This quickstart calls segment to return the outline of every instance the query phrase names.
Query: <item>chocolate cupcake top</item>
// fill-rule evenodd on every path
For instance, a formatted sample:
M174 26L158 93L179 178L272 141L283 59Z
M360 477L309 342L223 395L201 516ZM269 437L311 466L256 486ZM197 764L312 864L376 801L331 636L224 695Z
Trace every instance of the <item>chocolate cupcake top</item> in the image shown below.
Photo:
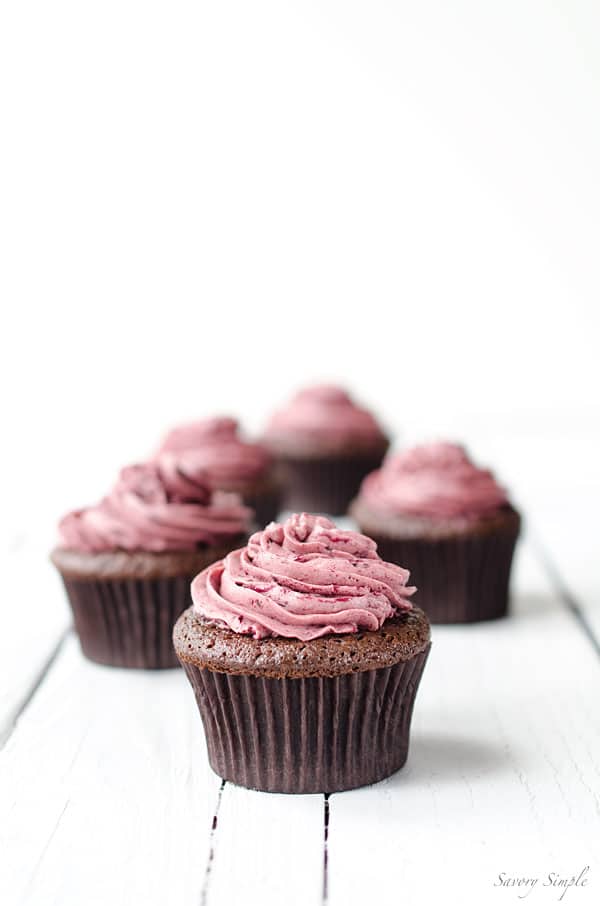
M356 404L344 390L336 386L322 385L305 389L296 394L287 407L275 413L268 424L265 434L265 441L271 448L292 453L331 452L345 452L348 447L359 450L372 450L387 446L387 438L372 414Z
M228 554L226 558L201 572L191 583L195 614L207 620L253 638L284 637L306 641L330 634L356 633L360 630L378 630L387 619L412 608L409 598L416 589L408 586L409 572L401 567L384 562L377 554L375 542L358 532L340 530L327 518L302 513L293 515L283 524L273 522L263 530L252 535L246 547Z
M59 523L60 543L66 548L85 552L194 550L198 545L218 544L227 538L243 534L247 531L251 514L236 495L210 491L208 482L199 473L192 478L179 472L175 466L165 468L158 464L149 463L129 466L123 469L110 493L99 504L68 513Z
M243 486L261 479L269 472L273 462L271 455L262 444L246 442L239 435L239 424L234 418L219 417L199 421L174 428L165 438L157 455L157 462L165 464L166 469L173 470L173 461L177 461L179 470L190 475L203 474L213 488Z
M212 621L199 619L190 607L181 615L174 629L173 639L179 659L201 668L206 667L216 672L278 678L328 677L389 667L401 661L407 661L428 648L430 643L430 625L427 617L421 609L414 607L387 620L380 630L343 634L328 634L307 642L294 638L273 637L258 639L235 632Z
M373 472L364 479L356 503L358 509L365 508L374 513L397 515L404 514L437 519L451 519L456 517L475 518L492 513L508 502L506 493L489 470L480 468L473 463L462 446L446 442L421 445L387 458L380 469Z

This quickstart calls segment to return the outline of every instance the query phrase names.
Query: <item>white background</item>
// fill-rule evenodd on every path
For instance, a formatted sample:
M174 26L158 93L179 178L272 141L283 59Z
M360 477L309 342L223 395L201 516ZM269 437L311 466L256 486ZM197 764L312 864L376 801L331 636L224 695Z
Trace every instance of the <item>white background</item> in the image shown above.
M223 410L241 415L249 429L259 429L270 409L311 378L344 380L403 438L448 435L474 442L474 454L493 463L519 498L532 482L564 485L565 469L578 476L577 460L595 461L598 371L600 88L600 7L594 2L345 2L294 0L87 3L5 0L0 7L0 179L3 408L7 485L1 510L11 529L45 512L52 521L65 509L97 498L122 463L147 454L166 424ZM514 454L499 446L508 434L514 439Z

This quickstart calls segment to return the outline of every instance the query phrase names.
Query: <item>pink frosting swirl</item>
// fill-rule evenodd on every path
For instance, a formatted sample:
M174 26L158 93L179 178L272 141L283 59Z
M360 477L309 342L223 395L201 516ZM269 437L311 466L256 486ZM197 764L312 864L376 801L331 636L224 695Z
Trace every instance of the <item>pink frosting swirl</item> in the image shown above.
M409 571L384 561L377 555L375 542L358 532L340 530L327 518L302 513L293 515L283 524L272 522L263 530L252 535L246 547L236 551L201 572L191 584L195 613L241 634L248 634L257 639L273 636L310 640L327 634L379 629L387 619L404 610L412 609L408 599L416 589L407 586Z
M426 445L421 445L387 458L381 468L373 472L364 479L359 496L360 500L372 510L396 514L410 514L419 516L446 518L484 515L507 503L507 495L489 470L479 468L469 458L463 447L449 443L433 443Z
M214 544L226 538L242 534L247 530L251 512L243 506L236 495L216 492L212 493L206 481L197 475L193 481L181 478L176 472L163 471L155 464L140 464L124 468L112 490L99 504L69 513L58 523L61 543L67 548L90 552L121 550L165 551L170 550L193 550L200 544Z
M262 445L245 441L240 438L238 422L230 417L217 417L175 427L165 438L157 456L157 462L166 464L167 470L172 467L173 456L177 456L181 470L189 474L204 473L206 479L213 488L234 487L262 478L272 465L272 457Z
M381 428L371 413L355 404L345 390L335 386L321 385L305 389L296 394L288 406L274 414L268 424L265 435L266 441L306 440L338 447L345 444L352 443L367 446L376 446L386 443L386 438Z

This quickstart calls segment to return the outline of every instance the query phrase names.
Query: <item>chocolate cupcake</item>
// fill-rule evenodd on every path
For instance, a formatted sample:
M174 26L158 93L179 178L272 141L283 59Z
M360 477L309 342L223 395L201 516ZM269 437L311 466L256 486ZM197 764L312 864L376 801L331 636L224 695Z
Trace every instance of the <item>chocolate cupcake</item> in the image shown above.
M424 613L410 604L409 571L380 560L374 541L355 532L341 530L325 517L304 514L291 516L284 524L273 523L251 537L246 548L233 552L198 575L192 583L193 606L179 618L174 631L174 647L192 685L204 725L210 764L218 775L237 784L259 790L294 793L333 792L369 784L387 777L402 766L407 758L410 724L416 692L430 647L429 623Z
M109 495L97 505L69 513L59 522L60 542L50 556L63 578L83 652L89 659L102 664L121 667L162 668L179 666L172 647L172 628L177 618L190 602L189 584L199 570L243 543L247 536L251 511L244 507L237 496L211 491L199 476L193 481L175 471L162 469L154 463L125 467Z
M245 504L254 510L257 524L261 526L275 518L280 511L281 497L281 487L276 478L273 457L263 445L246 441L239 436L239 428L237 420L227 417L216 417L178 426L170 431L165 437L157 455L158 459L175 457L180 463L181 467L190 473L204 472L212 489L235 492L241 496Z
M269 422L263 440L277 459L285 489L284 509L298 511L302 510L340 515L346 512L348 505L357 492L361 481L368 473L379 466L389 445L389 441L371 413L355 404L344 390L333 386L316 386L304 390L297 394L286 408L276 413Z
M465 623L499 618L508 611L509 581L514 550L520 529L520 516L490 472L473 464L462 447L447 442L420 446L388 458L380 469L368 476L351 508L351 513L361 529L375 539L382 558L397 563L410 563L412 575L419 588L419 602L433 623Z

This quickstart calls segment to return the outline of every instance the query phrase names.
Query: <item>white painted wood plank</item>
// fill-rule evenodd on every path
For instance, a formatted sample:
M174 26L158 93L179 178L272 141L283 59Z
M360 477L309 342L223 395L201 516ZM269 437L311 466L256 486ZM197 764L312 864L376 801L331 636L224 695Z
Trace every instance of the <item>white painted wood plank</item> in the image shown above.
M305 906L321 902L323 876L323 795L287 795L261 793L226 784L219 814L219 834L207 901L209 906L249 906L253 904L285 904L289 906Z
M546 563L557 584L566 603L583 613L588 626L600 645L600 537L596 526L587 515L580 514L579 519L569 514L569 503L564 499L564 506L557 512L554 508L539 519L535 526L536 550L540 559ZM600 507L600 493L596 506Z
M10 731L16 714L62 635L71 622L70 610L66 601L60 578L49 561L47 551L22 539L19 544L5 548L3 557L2 632L0 636L0 746Z
M598 773L592 758L599 750L597 707L598 669L590 647L530 556L523 556L519 567L520 593L515 619L477 627L436 628L432 654L418 698L409 764L397 777L370 789L332 796L329 850L329 891L331 903L419 903L444 896L446 902L504 902L505 891L491 887L499 871L574 870L579 862L595 858L599 822ZM35 904L200 903L209 849L209 832L220 782L208 768L200 722L191 691L181 671L153 674L96 667L82 659L73 638L21 719L0 759L0 851L9 856L0 863L0 902ZM320 902L322 881L323 798L259 794L226 785L222 795L206 901L209 906ZM563 676L556 672L558 654L569 668Z
M530 554L522 550L518 572L519 593L513 619L470 627L435 627L433 648L417 700L409 759L405 769L387 781L367 789L330 797L329 894L332 906L376 902L378 906L443 902L469 904L518 902L515 891L493 886L501 873L544 879L550 871L576 875L585 865L591 865L590 885L569 894L571 903L597 902L600 889L600 773L599 666L594 650L555 595ZM547 889L531 897L532 902L555 902L559 897Z
M0 756L0 902L17 906L82 906L130 906L134 904L199 904L207 860L210 828L220 781L209 769L200 724L193 697L182 671L142 672L99 667L83 660L73 637L34 698Z

